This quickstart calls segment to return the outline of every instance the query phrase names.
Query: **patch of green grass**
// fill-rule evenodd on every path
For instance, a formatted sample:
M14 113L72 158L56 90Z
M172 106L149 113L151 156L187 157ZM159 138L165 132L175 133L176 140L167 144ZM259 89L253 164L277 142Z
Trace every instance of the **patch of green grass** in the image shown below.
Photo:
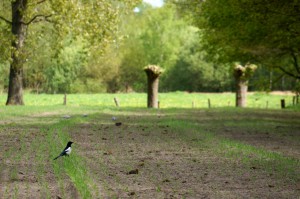
M159 93L160 108L194 108L208 108L208 98L210 101L212 108L221 107L235 107L235 93L198 93L176 92L171 93ZM67 94L67 104L71 106L86 106L109 107L115 107L114 98L117 98L121 107L146 107L147 103L147 95L144 93L119 93L115 94ZM249 93L247 99L248 107L257 108L261 108L280 109L280 100L285 98L287 107L288 106L292 105L292 96L284 95L275 95L264 93ZM24 98L26 106L62 106L64 95L60 94L50 95L52 94L35 94L25 93ZM0 94L0 106L5 104L7 96L6 94Z

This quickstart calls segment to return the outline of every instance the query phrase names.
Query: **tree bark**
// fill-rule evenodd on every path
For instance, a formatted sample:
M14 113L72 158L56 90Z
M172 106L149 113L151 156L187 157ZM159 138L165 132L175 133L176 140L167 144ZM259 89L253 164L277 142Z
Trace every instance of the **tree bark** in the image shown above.
M147 103L147 107L150 108L159 108L158 101L158 94L159 76L163 73L163 69L158 66L154 65L149 65L145 67L144 70L146 72L148 81L148 90Z
M247 101L247 95L248 85L248 81L243 80L239 79L237 79L236 101L236 107L246 107Z
M148 90L147 107L150 108L158 108L158 90L159 80L158 76L157 76L153 74L148 74L152 72L148 72L147 74L148 78Z
M27 0L17 0L12 2L11 7L12 5L12 27L11 29L13 37L12 42L12 50L11 57L12 61L10 65L9 85L8 92L8 96L7 100L6 105L24 105L23 98L23 65L24 61L23 49L26 33L27 26L24 22L24 14L27 7Z

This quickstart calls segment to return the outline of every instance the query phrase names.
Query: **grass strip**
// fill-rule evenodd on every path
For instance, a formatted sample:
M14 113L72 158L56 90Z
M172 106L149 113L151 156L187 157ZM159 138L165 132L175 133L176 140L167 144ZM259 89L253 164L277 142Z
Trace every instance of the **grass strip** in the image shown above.
M59 181L64 180L60 178L64 173L68 175L70 179L80 194L81 198L93 198L94 191L91 189L95 186L92 180L85 164L84 158L80 156L73 151L70 157L62 157L57 160L52 162L52 166L55 174ZM52 150L51 151L51 156L53 157L57 156L57 152L61 152L65 145L69 140L72 140L69 134L70 133L66 133L70 127L71 126L78 122L75 118L71 120L64 120L57 123L52 126L48 131L47 139L49 144L49 146Z

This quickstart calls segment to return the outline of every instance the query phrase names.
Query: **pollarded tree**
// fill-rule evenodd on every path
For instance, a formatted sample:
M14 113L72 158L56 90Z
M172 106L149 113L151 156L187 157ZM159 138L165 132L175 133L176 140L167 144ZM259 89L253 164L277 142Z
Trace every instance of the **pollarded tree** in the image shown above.
M114 33L117 29L118 15L121 9L125 9L132 10L133 6L141 0L121 0L117 1L95 0L88 1L84 0L74 0L70 1L60 0L5 0L0 6L0 35L5 37L0 37L1 43L11 43L11 47L6 48L0 56L6 56L4 60L10 60L10 70L8 96L6 105L23 105L23 67L27 56L25 46L31 44L25 42L28 37L36 37L36 32L31 32L29 27L34 25L39 22L44 22L53 25L56 34L61 38L67 35L71 35L75 38L79 35L90 42L91 45L102 46L109 42L114 37ZM59 48L60 44L58 39L57 46ZM9 31L10 34L5 34Z
M149 65L145 67L144 70L146 73L148 81L148 87L147 92L148 96L147 101L147 107L150 108L158 108L158 96L159 80L159 76L163 73L163 69L158 66L154 65Z
M139 7L140 11L133 14L129 20L126 20L126 26L124 26L124 30L128 35L127 39L124 39L123 45L120 46L121 56L120 74L121 82L127 83L125 86L131 86L134 90L141 91L145 90L144 85L144 76L140 72L144 66L150 63L160 66L167 70L175 64L178 58L180 48L187 38L184 37L188 24L183 19L179 18L174 6L166 4L160 8L153 8L146 4L143 4Z
M241 64L236 64L236 66L234 68L234 76L236 80L236 107L246 107L247 100L246 102L247 96L246 98L248 87L248 83L250 78L253 74L257 67L256 65L252 64L246 64L245 66L239 65Z

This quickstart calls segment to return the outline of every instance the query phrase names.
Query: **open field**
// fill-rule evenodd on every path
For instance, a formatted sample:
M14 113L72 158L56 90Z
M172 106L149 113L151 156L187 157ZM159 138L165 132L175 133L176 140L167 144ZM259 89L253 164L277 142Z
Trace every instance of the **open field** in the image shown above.
M176 92L171 93L159 93L160 108L208 108L208 99L210 99L211 107L235 107L235 93L198 93ZM118 100L121 107L138 107L142 108L146 107L147 101L147 97L145 93L119 93L115 94L67 94L67 104L74 106L90 106L113 107L115 106L114 100L115 96ZM247 106L253 108L261 108L280 109L280 100L285 99L287 107L288 106L292 105L293 98L292 93L288 92L260 93L257 92L253 93L248 93ZM25 105L30 106L44 106L61 105L63 102L64 95L60 94L50 95L52 94L32 94L26 93L24 96ZM0 94L0 106L5 104L7 98L7 94Z
M0 164L0 198L300 198L300 112L289 110L244 109L227 108L203 109L167 109L151 110L140 108L113 108L94 106L70 106L55 105L51 106L42 106L0 107ZM69 139L73 141L73 151L70 157L60 158L53 162L53 158L59 154ZM111 120L112 116L117 117L117 121L122 122L122 126L116 126L115 122ZM71 116L67 120L64 116Z

